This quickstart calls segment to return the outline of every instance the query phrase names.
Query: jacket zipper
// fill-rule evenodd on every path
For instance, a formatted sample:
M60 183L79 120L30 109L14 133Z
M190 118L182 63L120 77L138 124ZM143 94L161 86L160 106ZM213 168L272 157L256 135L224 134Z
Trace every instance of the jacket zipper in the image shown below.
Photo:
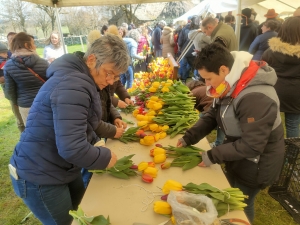
M231 98L227 104L227 105L224 111L221 116L221 120L224 128L226 131L227 129L225 122L223 122L223 120L225 116L225 114L228 108L232 102L233 100L233 98Z

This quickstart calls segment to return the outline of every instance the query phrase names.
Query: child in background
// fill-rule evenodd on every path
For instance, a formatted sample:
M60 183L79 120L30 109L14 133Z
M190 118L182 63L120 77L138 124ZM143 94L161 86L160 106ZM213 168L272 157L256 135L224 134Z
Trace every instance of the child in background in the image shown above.
M4 89L4 83L5 79L4 78L3 68L6 62L8 55L8 49L5 44L4 44L0 42L0 83L2 87L3 91Z

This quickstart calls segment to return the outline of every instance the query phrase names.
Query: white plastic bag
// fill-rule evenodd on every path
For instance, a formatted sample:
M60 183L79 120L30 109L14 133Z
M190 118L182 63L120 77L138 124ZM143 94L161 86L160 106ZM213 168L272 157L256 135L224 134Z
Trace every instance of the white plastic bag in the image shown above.
M218 213L211 199L203 195L195 194L190 193L182 191L171 191L168 197L167 202L171 205L172 209L172 213L175 219L177 225L211 225L217 217Z

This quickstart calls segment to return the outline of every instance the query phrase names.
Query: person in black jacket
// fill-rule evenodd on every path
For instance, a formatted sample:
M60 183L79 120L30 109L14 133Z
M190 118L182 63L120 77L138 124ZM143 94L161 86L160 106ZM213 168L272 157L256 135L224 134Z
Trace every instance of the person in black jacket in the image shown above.
M299 96L300 78L300 17L289 17L282 25L281 29L278 34L278 37L271 38L269 41L270 48L263 53L262 60L266 61L269 65L275 69L278 79L275 88L280 100L280 111L285 113L286 136L289 138L294 137L299 137L300 113L300 100Z
M37 55L33 36L27 34L23 32L19 32L13 39L11 45L12 56L7 62L4 68L5 85L5 89L6 97L11 100L13 104L19 107L19 111L25 124L26 122L29 110L32 104L34 99L40 88L47 79L46 76L46 71L48 67L48 63Z
M177 146L194 145L211 132L216 126L220 127L226 136L224 143L218 146L214 147L210 150L202 153L202 161L198 166L209 166L216 163L220 164L225 162L226 176L232 187L240 188L242 192L250 197L244 202L248 205L245 209L245 213L252 224L254 217L254 203L255 197L260 190L272 184L279 176L283 162L284 154L284 134L279 109L279 100L274 88L277 78L275 71L265 63L251 61L252 57L250 53L242 51L239 52L235 51L230 52L219 44L214 43L204 48L198 55L196 59L195 65L201 75L205 80L207 87L206 94L214 98L214 101L210 109L195 125L185 132L184 136L178 140Z
M239 50L242 51L248 51L249 48L252 42L253 42L257 35L257 27L253 24L251 18L250 20L251 14L251 10L250 8L246 8L242 10L242 14L243 18L242 19L242 23L240 33L240 41Z

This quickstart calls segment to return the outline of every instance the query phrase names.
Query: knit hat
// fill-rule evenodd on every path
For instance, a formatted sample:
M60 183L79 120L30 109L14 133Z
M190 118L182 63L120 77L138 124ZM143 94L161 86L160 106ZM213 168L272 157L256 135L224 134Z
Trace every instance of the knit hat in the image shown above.
M293 14L294 17L300 17L300 7L298 8L297 8L295 12Z
M274 18L278 16L278 12L277 14L274 9L269 9L267 12L267 14L263 15L267 18Z
M3 43L0 42L0 53L4 53L9 51L8 50L7 46Z
M251 12L253 11L249 8L246 8L242 10L242 14L248 18L252 17L251 16Z

